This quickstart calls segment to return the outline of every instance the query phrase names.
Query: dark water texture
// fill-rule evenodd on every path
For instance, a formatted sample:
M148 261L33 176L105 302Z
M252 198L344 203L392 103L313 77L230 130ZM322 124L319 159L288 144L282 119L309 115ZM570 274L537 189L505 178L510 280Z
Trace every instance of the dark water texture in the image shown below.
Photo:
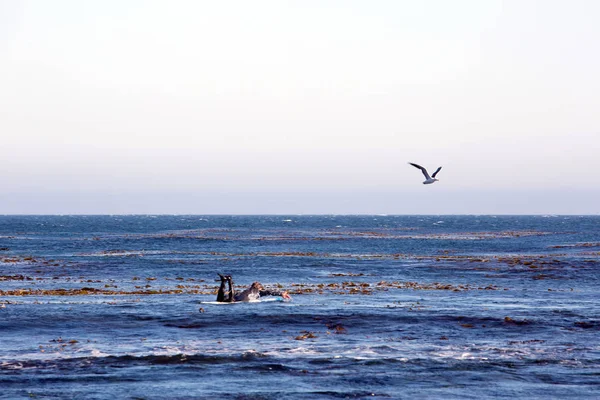
M600 216L288 216L0 216L0 398L173 399L212 398L250 399L425 398L600 398ZM227 305L200 304L215 299L217 272L233 274L237 288L257 280L267 287L289 290L294 301Z

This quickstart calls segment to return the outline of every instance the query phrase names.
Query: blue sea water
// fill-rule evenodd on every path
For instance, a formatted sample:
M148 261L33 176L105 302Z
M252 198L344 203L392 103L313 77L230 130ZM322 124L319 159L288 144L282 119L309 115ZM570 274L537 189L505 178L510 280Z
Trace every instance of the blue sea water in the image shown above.
M0 398L170 399L225 398L237 399L436 398L600 398L600 216L142 216L0 216ZM265 287L290 291L293 301L215 305L201 303L215 300L217 272L232 274L237 289L259 280Z

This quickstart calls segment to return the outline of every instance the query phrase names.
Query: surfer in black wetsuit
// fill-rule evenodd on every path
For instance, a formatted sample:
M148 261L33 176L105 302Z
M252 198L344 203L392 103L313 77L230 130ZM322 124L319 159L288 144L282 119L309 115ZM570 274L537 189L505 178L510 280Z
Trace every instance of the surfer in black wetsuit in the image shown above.
M225 275L218 274L220 278L220 285L217 296L217 302L233 302L235 293L233 288L232 277L229 275L223 276ZM227 282L230 290L226 291L226 284Z
M221 284L217 296L217 302L246 302L258 300L261 296L280 296L285 300L291 300L291 296L285 291L282 292L278 291L267 290L258 282L252 283L250 287L239 293L235 294L233 287L232 279L230 275L224 276L220 274L219 275L221 279ZM227 292L225 288L227 282L230 289Z

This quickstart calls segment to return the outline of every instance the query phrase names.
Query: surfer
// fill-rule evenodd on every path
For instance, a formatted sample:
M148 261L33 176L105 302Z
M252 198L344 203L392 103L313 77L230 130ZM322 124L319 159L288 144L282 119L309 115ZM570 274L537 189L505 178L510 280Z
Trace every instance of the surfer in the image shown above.
M224 276L220 274L221 284L217 296L217 302L244 302L255 301L264 296L279 296L286 300L291 300L291 296L285 290L283 292L265 289L259 282L253 282L248 288L237 294L236 295L233 286L232 277L229 275ZM229 290L226 290L226 283L228 284Z
M232 277L229 275L225 275L218 274L220 278L220 285L217 296L217 302L233 302L235 293L233 288ZM226 292L226 283L228 283L229 288Z

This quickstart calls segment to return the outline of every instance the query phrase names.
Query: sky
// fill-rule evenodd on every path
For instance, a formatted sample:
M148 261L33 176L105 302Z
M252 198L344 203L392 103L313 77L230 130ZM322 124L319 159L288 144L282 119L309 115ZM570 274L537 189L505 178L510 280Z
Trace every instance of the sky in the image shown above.
M67 0L0 0L0 214L600 214L600 54L600 2L593 0L468 0L370 0L253 0L193 1L113 0L93 1ZM407 162L417 162L432 171L443 165L435 185L423 185L424 176Z

